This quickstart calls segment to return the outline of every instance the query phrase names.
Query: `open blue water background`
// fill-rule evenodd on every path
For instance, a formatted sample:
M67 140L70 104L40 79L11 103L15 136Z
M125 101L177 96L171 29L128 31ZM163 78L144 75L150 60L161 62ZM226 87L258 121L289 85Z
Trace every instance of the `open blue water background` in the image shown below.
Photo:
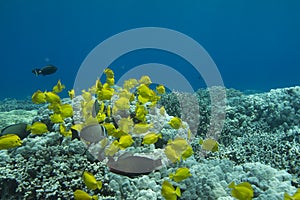
M22 98L29 96L38 89L49 91L59 78L65 84L67 89L72 89L77 71L84 59L93 48L101 42L113 35L129 29L141 27L164 27L184 33L194 39L204 47L213 59L218 67L226 87L242 90L257 90L266 91L272 89L300 85L300 1L294 0L285 1L281 0L250 1L238 0L200 0L182 1L176 0L126 1L116 0L106 1L92 0L88 1L30 0L26 1L16 0L1 0L0 5L0 33L1 77L0 81L1 89L0 99L9 98ZM200 76L194 74L191 66L172 55L158 51L138 51L122 57L113 64L127 69L143 63L154 62L166 64L175 68L184 67L186 74L192 74L189 79L194 88L205 87ZM35 77L31 72L32 68L41 67L48 64L56 65L59 69L54 75L42 77Z

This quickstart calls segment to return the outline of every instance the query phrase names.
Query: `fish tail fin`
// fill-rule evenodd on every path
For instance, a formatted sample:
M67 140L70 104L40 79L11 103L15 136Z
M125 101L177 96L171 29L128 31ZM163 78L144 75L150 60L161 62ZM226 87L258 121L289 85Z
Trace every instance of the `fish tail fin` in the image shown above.
M26 131L30 131L31 127L32 126L28 124L26 127Z
M98 200L98 196L97 195L93 195L92 198L92 200Z
M177 186L176 190L175 191L176 195L179 197L181 197L181 191L179 187Z
M169 176L170 179L173 179L174 178L174 174L172 173L170 173Z
M102 183L103 182L99 181L97 183L97 188L100 190L102 187Z
M284 194L284 200L293 200L293 199L286 191Z
M228 186L228 188L234 188L235 186L235 184L233 180Z
M40 69L36 68L37 69L33 69L32 72L33 73L37 76L39 75Z

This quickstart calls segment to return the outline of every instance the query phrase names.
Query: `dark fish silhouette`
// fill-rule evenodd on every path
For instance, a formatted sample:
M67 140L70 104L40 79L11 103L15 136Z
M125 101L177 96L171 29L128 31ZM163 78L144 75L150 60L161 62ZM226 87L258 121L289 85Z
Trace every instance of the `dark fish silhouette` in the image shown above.
M57 71L57 67L56 67L52 65L48 65L40 69L37 68L32 70L32 74L33 72L36 76L40 75L44 75L43 76L52 74L56 72Z
M9 134L15 134L19 136L21 140L22 139L23 139L27 137L30 133L31 132L27 130L27 124L23 123L20 123L16 124L10 125L1 130L1 132L0 136L6 135Z
M162 164L161 159L159 159L155 160L150 158L139 156L135 156L132 155L128 156L123 156L119 157L117 161L114 161L111 157L106 165L109 167L110 171L118 174L127 176L132 177L150 173L156 170L160 167L162 166Z

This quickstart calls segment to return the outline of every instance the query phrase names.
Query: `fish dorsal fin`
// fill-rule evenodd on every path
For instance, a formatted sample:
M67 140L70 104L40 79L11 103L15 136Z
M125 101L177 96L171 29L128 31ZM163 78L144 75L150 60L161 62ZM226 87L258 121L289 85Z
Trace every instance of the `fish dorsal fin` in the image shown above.
M122 154L118 157L119 158L116 160L120 160L125 159L129 157L133 156L133 153L130 152L126 152Z

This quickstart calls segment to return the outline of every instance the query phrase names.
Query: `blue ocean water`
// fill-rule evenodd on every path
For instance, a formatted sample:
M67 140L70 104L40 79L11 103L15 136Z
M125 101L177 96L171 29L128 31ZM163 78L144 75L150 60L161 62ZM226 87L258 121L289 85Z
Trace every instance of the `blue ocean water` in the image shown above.
M300 36L300 2L295 0L287 1L277 0L257 1L232 0L190 1L169 0L163 1L156 0L148 1L98 1L94 0L88 1L28 0L30 1L7 0L0 2L0 20L1 30L0 34L1 76L0 82L1 88L0 99L9 98L22 98L29 96L38 89L43 90L50 90L59 78L65 84L67 89L72 89L77 72L83 61L93 48L103 41L112 36L126 30L143 27L162 27L178 31L192 38L204 47L216 64L226 87L242 90L258 90L265 91L270 89L300 85ZM155 62L182 69L194 88L206 87L200 75L195 73L192 66L183 60L164 52L147 50L130 53L121 57L114 62L115 66L109 67L123 66L121 71L115 70L117 78L134 66L149 62ZM30 72L34 68L42 67L48 64L52 64L60 68L55 74L43 77L36 77Z

